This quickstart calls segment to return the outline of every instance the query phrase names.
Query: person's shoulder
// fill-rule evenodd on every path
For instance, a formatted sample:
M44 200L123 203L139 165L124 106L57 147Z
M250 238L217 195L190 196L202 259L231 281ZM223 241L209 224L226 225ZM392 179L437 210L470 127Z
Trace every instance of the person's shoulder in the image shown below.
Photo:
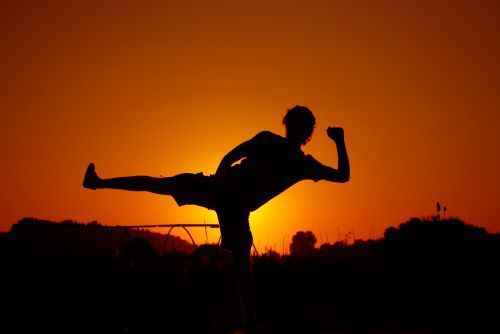
M267 131L261 131L253 138L259 141L263 141L280 142L285 140L285 138L270 131L265 130Z
M304 159L308 164L318 166L320 165L323 166L319 161L315 159L312 155L308 154L304 154Z
M267 130L266 130L259 132L256 136L256 137L260 137L277 138L282 138L283 140L283 137L272 132Z

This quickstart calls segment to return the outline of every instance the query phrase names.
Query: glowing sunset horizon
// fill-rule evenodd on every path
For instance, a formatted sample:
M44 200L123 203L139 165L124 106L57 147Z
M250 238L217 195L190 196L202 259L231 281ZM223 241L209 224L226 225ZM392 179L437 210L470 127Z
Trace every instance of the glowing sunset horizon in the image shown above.
M433 215L437 201L448 208L447 214L500 233L498 206L500 183L500 101L497 96L500 85L500 33L498 26L500 3L488 1L458 3L452 0L436 2L382 2L290 1L233 3L225 1L58 3L23 4L13 0L0 3L1 74L0 107L1 174L2 178L0 231L6 231L23 216L55 220L97 221L107 225L217 223L215 212L194 206L178 207L172 198L151 194L114 191L90 191L80 186L87 163L94 162L101 177L137 175L168 176L186 172L213 174L224 154L264 129L285 136L281 121L287 109L297 105L309 106L318 121L315 132L303 151L326 165L337 167L335 144L326 136L327 126L343 126L351 167L351 179L347 184L302 181L254 212L249 219L257 248L271 247L277 250L299 230L312 230L321 242L333 242L352 232L356 238L379 238L388 226L395 226L409 218ZM205 242L205 231L192 231L196 241ZM218 231L209 231L208 241L217 242Z

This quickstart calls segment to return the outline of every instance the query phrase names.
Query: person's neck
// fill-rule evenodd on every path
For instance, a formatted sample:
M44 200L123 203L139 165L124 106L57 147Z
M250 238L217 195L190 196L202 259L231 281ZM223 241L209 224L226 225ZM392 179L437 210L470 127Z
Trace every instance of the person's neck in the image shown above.
M287 140L290 145L299 150L301 149L302 144L299 140L295 140L288 137L287 136Z

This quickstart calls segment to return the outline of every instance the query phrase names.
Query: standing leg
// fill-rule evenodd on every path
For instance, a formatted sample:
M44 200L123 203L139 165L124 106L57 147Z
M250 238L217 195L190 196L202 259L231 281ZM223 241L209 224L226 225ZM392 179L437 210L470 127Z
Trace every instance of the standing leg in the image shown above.
M240 210L229 209L225 210L217 210L217 214L220 225L222 241L221 247L230 250L232 254L237 276L239 292L245 319L245 323L248 328L255 324L255 301L253 277L251 267L251 249L253 242L248 220L249 216L249 212L245 210Z

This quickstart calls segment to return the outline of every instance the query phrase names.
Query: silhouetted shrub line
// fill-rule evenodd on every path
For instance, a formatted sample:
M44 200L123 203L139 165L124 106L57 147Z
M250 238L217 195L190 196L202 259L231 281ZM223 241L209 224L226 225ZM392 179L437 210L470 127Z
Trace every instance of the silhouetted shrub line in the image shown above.
M497 330L500 311L500 236L456 219L436 221L424 219L411 219L397 227L388 228L381 240L356 240L351 244L340 242L315 247L316 240L312 233L300 232L292 239L291 256L282 256L270 250L253 259L259 317L263 323L284 333L327 333L337 331L480 331ZM124 333L226 333L240 320L231 254L215 245L205 245L190 253L171 252L161 255L152 242L140 234L118 242L110 240L109 235L99 236L106 229L96 229L97 223L65 229L50 222L31 219L15 224L10 233L0 235L1 286L6 287L0 301L0 312L3 316L3 332ZM71 220L60 224L77 224ZM119 251L109 251L116 246Z

